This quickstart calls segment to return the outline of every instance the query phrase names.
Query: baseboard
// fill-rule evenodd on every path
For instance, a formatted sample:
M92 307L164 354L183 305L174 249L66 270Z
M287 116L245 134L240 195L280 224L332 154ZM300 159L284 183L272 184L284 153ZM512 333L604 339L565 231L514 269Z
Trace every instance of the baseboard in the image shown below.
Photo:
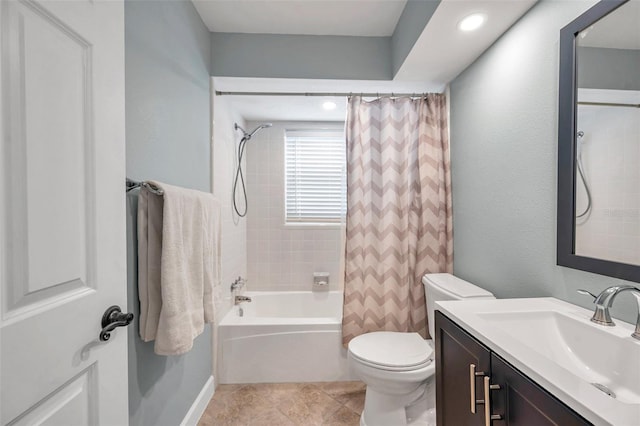
M181 423L180 426L196 426L203 414L208 404L214 393L215 388L213 376L210 376L206 382Z

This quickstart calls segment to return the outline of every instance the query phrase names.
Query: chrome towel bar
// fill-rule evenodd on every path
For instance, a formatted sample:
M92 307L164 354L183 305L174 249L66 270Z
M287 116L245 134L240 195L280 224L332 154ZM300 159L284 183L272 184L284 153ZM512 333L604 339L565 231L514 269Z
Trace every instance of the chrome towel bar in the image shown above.
M151 192L157 195L162 196L164 192L163 190L152 183L146 182L147 181L140 182L132 180L133 179L126 178L126 191L128 192L134 189L144 187Z

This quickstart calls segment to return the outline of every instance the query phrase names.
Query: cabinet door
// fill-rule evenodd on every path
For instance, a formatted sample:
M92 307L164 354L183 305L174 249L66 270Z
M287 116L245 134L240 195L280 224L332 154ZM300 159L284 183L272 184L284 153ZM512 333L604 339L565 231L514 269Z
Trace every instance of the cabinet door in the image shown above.
M493 421L494 426L506 425L511 426L541 426L552 425L565 426L590 425L590 423L529 379L493 352L491 356L492 376L491 383L499 385L500 389L491 391L492 414L501 415L502 419Z
M475 402L483 398L483 376L490 373L490 351L440 312L436 310L435 321L436 365L436 410L438 426L465 426L484 425L484 406ZM475 366L476 375L472 377L471 366ZM472 404L475 405L475 413L472 412Z

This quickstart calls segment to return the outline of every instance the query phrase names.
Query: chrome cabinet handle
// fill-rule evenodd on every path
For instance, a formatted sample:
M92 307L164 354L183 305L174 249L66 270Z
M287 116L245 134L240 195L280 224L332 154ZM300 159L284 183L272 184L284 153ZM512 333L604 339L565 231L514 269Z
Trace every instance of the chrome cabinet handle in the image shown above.
M470 392L470 399L471 413L476 415L477 405L483 405L485 400L476 400L475 381L477 377L481 376L485 376L485 372L476 372L476 364L470 364L469 372Z
M109 341L111 333L115 328L127 326L131 323L134 317L134 313L122 313L120 306L115 305L108 308L103 315L101 323L102 329L99 335L99 341Z
M491 426L493 420L501 420L503 416L499 415L495 415L491 414L491 398L490 394L491 390L497 390L501 389L500 385L494 384L490 384L490 377L484 377L484 398L485 406L484 404L485 420L485 426Z

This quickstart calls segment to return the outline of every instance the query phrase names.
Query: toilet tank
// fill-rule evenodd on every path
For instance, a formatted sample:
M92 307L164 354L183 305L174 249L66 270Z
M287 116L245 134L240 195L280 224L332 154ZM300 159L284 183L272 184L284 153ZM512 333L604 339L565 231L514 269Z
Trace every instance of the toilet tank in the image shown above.
M493 294L479 287L448 273L438 273L434 274L425 274L422 279L425 289L429 330L431 337L435 338L434 331L435 326L434 311L436 301L453 300L462 300L471 299L475 300L482 299L495 299Z

